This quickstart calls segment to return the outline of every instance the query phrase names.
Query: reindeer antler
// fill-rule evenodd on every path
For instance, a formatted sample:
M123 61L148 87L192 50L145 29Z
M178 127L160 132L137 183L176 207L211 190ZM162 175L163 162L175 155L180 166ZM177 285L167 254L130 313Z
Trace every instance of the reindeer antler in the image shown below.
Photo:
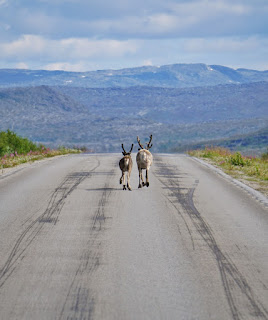
M127 153L124 148L123 144L122 145L123 152L121 153L124 155L128 154Z
M153 146L153 144L151 144L151 141L152 141L152 134L150 135L150 140L149 140L149 143L147 143L147 150L150 149ZM151 144L151 145L150 144Z
M134 144L133 143L129 152L129 154L132 152Z
M142 145L138 136L137 137L137 141L141 149L144 149L143 145Z
M122 145L123 152L122 153L124 156L128 154L131 154L134 144L133 143L129 152L126 152L123 145L123 144Z

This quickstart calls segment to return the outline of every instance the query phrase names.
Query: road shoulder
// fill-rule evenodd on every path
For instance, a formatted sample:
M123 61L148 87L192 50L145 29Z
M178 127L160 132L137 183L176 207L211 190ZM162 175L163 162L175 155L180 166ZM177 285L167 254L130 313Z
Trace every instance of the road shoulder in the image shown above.
M201 159L194 157L190 157L194 160L207 167L213 171L231 182L240 188L244 190L267 208L268 208L268 198L262 193L254 189L254 183L251 184L250 182L246 181L241 181L236 179L225 173L219 168L212 164Z

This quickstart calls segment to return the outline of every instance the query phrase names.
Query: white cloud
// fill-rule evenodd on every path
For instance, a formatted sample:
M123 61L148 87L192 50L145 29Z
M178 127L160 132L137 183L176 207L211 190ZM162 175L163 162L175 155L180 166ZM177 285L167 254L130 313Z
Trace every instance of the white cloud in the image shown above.
M98 20L90 22L84 24L85 29L87 29L96 34L102 34L106 35L110 37L135 38L148 38L152 37L154 38L158 36L162 37L163 35L167 36L171 33L172 35L177 29L181 29L181 22L176 16L168 14L164 14L159 14L143 16L130 16L124 17L120 19L115 20L111 19L103 20ZM188 25L192 21L185 19L183 23Z
M6 14L0 12L0 20L13 27L9 29L10 38L18 37L18 33L29 34L35 33L51 39L74 38L132 39L138 39L185 37L224 36L234 34L238 35L267 33L268 29L267 15L268 7L262 0L252 2L245 0L198 0L190 1L170 0L166 1L154 0L138 0L134 2L129 0L117 0L112 2L107 0L94 0L90 1L80 0L39 0L35 2L25 0L21 2L15 2L17 6Z
M167 64L184 62L188 63L203 62L210 64L236 65L240 63L250 67L254 64L264 65L267 60L268 8L268 0L135 0L89 0L0 0L0 59L1 67L10 66L25 65L33 68L60 69L77 71L117 67L136 66L142 64Z
M251 6L246 3L242 3L224 0L197 0L193 1L181 1L183 2L167 1L164 5L156 7L152 10L146 9L143 13L134 11L130 16L129 14L107 18L100 17L96 19L84 20L76 27L86 30L90 33L106 37L139 38L172 38L175 36L180 37L217 36L223 36L229 34L237 34L256 33L256 30L265 30L265 28L261 28L255 17L256 13L263 11L257 6ZM262 8L264 11L268 9ZM264 21L263 24L268 24Z
M177 27L178 25L178 18L172 15L164 14L158 14L150 16L148 20L149 20L150 26L151 28L155 28L155 26L158 30L158 32L162 30L166 30L168 31L173 29Z
M82 62L75 63L61 62L54 62L56 63L52 63L45 65L42 66L41 69L48 70L61 70L68 71L81 72L83 71L92 69L92 67L90 67L89 68L88 63Z
M152 60L151 59L147 59L143 61L142 64L144 66L153 66Z
M73 56L77 58L82 59L101 56L105 57L109 56L110 57L120 57L128 53L135 53L137 48L133 41L104 40L92 40L81 38L83 39L70 38L72 39L66 39L60 40L57 44L58 47L63 49L69 57L73 57Z
M0 6L2 6L6 5L8 1L6 0L0 0Z
M22 62L15 64L15 68L18 69L28 69L29 67L26 63Z
M53 40L34 35L26 35L17 40L0 44L0 68L11 67L54 70L79 71L102 69L116 69L144 65L159 65L177 63L197 63L202 62L208 64L219 64L234 67L243 67L259 69L261 70L268 69L267 61L268 51L268 39L259 37L250 37L246 38L230 37L162 39L160 43L158 39L150 40L128 40L124 41L114 40L101 40L81 38L79 39L71 38L67 39Z
M40 54L44 51L45 47L45 43L41 37L33 35L24 35L19 39L12 42L6 43L1 43L0 46L0 57L3 58L7 58L9 57L20 61L22 59L20 58L32 57L37 56L35 55Z
M115 57L119 58L129 54L134 54L137 49L137 45L135 41L103 40L95 40L83 38L77 39L75 38L56 40L47 39L36 35L23 35L20 39L7 43L0 44L0 57L3 59L12 59L16 61L31 59L50 61L55 60L61 60L68 61L103 57Z
M253 68L259 70L268 70L268 64L267 60L268 52L268 39L259 37L240 38L236 37L228 37L220 38L215 37L211 38L200 38L162 39L160 47L158 39L143 41L140 44L140 49L137 54L139 56L150 57L150 59L154 65L158 65L178 63L205 63L209 65L214 64L229 66L235 68Z

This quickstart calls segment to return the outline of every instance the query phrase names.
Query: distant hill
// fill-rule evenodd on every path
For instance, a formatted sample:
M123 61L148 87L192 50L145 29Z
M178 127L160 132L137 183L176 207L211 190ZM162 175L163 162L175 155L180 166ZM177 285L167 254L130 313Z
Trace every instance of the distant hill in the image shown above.
M61 92L67 96L71 97L88 108L92 114L103 118L119 116L127 119L135 117L140 118L159 123L173 124L211 122L237 119L268 118L268 82L261 82L239 85L222 85L210 87L184 88L167 88L145 87L117 88L70 88L62 87L56 88Z
M38 70L4 69L0 69L0 87L37 86L43 85L54 86L81 87L99 88L116 87L146 86L161 87L167 88L170 87L176 88L206 86L212 86L222 84L239 84L263 81L268 81L268 71L260 71L244 69L234 69L223 66L216 65L196 64L175 64L157 67L149 66L117 70L104 70L85 72L50 71Z
M50 87L46 86L40 86L38 87L24 87L16 88L0 89L0 110L7 109L4 111L9 111L11 115L17 112L28 113L33 113L40 114L44 112L52 114L52 113L71 112L86 112L89 110L83 106L69 95L64 94L55 88Z
M121 143L127 144L136 143L136 136L146 139L153 133L154 144L153 152L169 152L180 146L209 141L229 138L235 135L248 135L264 128L268 125L268 82L260 82L238 85L223 85L211 87L185 88L167 88L145 87L117 88L94 88L56 87L42 86L36 87L0 88L0 131L10 129L21 135L25 136L36 142L41 142L53 146L63 145L70 146L76 145L85 146L98 152L120 151Z
M52 142L60 136L62 124L65 128L69 123L71 129L71 124L76 123L85 118L85 114L88 119L90 116L88 109L70 97L65 95L51 87L43 86L38 87L12 88L4 89L0 89L0 131L10 129L35 141L45 141ZM47 133L50 137L46 138Z
M225 139L220 139L216 140L214 139L197 143L194 143L174 146L171 150L171 152L181 152L189 150L202 149L213 146L227 148L233 151L239 151L248 155L254 155L263 153L267 151L268 145L268 125L266 127L255 132L247 134L241 135L236 135L232 137Z

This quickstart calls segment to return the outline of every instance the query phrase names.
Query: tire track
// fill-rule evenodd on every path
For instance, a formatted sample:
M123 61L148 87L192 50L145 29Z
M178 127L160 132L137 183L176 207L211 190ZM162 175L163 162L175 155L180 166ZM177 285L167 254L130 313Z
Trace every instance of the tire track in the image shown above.
M78 186L82 182L87 178L100 166L99 159L97 164L92 170L83 172L74 172L68 175L58 187L54 191L51 196L47 207L45 211L37 218L31 222L21 234L16 241L12 249L8 258L3 267L0 271L0 289L15 270L19 263L23 258L26 251L38 235L43 228L45 224L51 223L55 225L57 222L62 209L64 205L66 199Z
M104 187L100 189L102 193L95 211L92 217L92 221L89 234L89 238L84 251L80 259L81 262L75 274L71 283L63 306L60 315L59 319L91 319L93 318L95 302L96 299L93 291L90 289L93 278L91 277L101 264L102 248L102 244L103 242L102 237L107 227L107 219L112 219L105 214L112 191L109 187L109 183L111 176L114 176L115 168L109 172L105 173L110 179L106 182ZM87 280L85 283L85 277Z
M160 158L156 158L155 163L159 169L156 172L157 179L170 191L172 196L177 199L183 210L179 210L176 203L170 199L170 195L166 196L176 209L178 213L186 224L188 230L192 241L193 241L191 227L186 222L186 216L190 219L192 228L201 236L204 241L217 262L225 294L231 313L233 320L241 320L249 317L249 315L255 318L268 319L268 312L266 309L254 294L254 293L247 281L229 257L221 249L216 240L210 227L195 206L193 198L196 187L197 188L199 181L195 180L192 186L187 188L181 188L180 184L180 180L177 175L177 168L168 167L162 162ZM164 178L168 174L168 180Z

